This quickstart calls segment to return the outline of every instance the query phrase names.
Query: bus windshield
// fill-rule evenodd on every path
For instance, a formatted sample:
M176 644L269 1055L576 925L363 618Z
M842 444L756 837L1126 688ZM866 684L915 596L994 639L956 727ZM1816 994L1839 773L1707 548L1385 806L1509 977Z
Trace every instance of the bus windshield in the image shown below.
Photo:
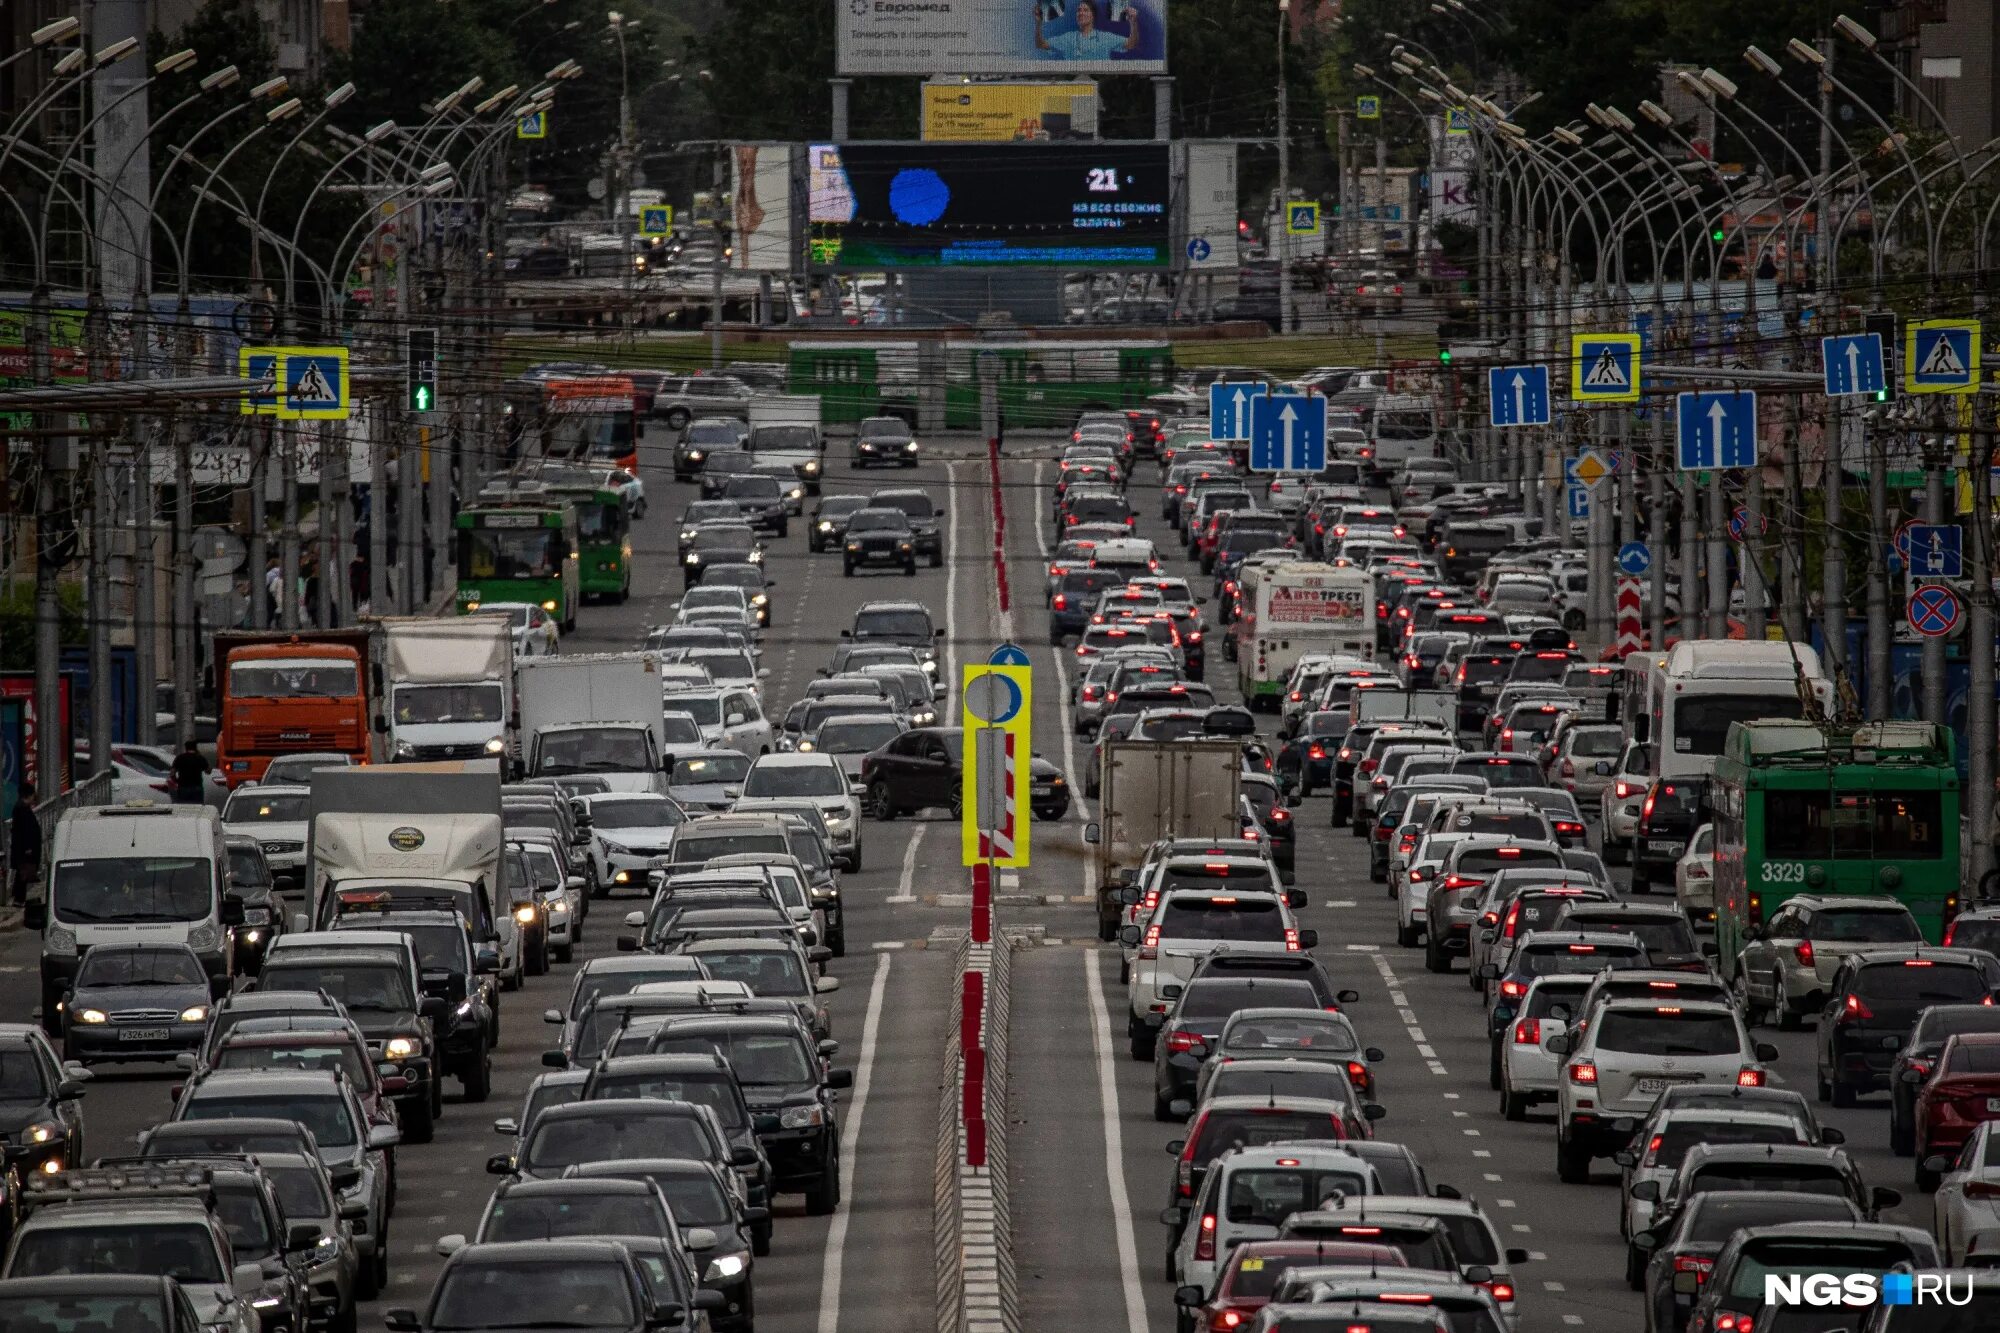
M621 540L628 530L625 509L621 499L579 499L575 505L579 527L579 539L585 542L604 542Z
M1886 858L1935 859L1943 855L1943 833L1940 794L1934 791L1900 792L1770 791L1764 794L1765 855L1775 858Z
M1781 695L1714 695L1682 696L1673 701L1673 724L1668 733L1675 753L1716 756L1721 754L1731 723L1770 719L1794 720L1803 717L1802 706L1796 694L1789 692Z
M459 564L467 576L478 579L541 579L555 577L568 555L560 529L549 527L514 527L506 528L474 527L461 532Z

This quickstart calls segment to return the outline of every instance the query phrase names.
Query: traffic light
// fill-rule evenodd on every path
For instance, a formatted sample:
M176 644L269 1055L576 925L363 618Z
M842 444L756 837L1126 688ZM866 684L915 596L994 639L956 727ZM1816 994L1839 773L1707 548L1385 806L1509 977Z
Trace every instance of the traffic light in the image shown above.
M1881 339L1884 362L1884 387L1874 395L1872 400L1877 403L1887 403L1895 400L1898 375L1901 367L1897 344L1898 320L1894 311L1878 311L1864 313L1864 332L1877 334Z
M413 413L431 413L438 410L437 330L425 328L408 330L406 336L406 409Z
M1452 360L1452 350L1448 347L1439 347L1438 358L1441 365L1449 365Z
M1712 229L1711 236L1712 242L1719 245L1724 243L1726 239L1726 231L1722 226L1718 225Z

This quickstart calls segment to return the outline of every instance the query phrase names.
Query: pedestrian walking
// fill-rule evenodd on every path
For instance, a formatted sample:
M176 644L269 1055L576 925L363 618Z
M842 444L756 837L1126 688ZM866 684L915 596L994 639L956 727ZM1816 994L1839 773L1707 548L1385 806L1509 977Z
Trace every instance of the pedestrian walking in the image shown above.
M199 752L195 741L189 740L184 743L182 753L176 757L171 766L173 785L173 801L177 804L203 804L205 795L205 780L210 768L208 761Z
M38 879L42 850L42 833L39 820L35 814L36 788L32 782L24 782L18 787L16 802L10 821L9 864L12 903L17 906L25 902L31 885Z

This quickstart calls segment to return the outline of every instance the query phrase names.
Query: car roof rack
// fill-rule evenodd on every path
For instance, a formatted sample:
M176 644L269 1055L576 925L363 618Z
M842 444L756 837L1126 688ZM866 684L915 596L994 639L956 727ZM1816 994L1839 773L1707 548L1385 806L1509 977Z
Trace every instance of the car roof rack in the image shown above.
M173 1159L156 1159L127 1165L82 1167L54 1174L34 1173L26 1182L21 1195L23 1209L49 1204L192 1198L212 1209L215 1203L212 1166Z

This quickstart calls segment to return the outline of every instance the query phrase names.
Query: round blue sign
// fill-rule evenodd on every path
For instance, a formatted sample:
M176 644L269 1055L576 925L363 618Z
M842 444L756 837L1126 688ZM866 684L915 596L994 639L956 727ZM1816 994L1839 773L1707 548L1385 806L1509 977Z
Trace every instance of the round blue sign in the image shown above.
M1027 667L1031 665L1028 654L1018 645L1011 643L1003 643L989 654L988 665L1016 667Z
M1618 553L1617 562L1620 571L1629 576L1640 576L1648 572L1651 565L1650 550L1644 542L1632 541L1622 545Z
M1203 237L1194 237L1186 243L1186 253L1189 259L1198 262L1207 260L1212 252L1212 248L1208 240Z

